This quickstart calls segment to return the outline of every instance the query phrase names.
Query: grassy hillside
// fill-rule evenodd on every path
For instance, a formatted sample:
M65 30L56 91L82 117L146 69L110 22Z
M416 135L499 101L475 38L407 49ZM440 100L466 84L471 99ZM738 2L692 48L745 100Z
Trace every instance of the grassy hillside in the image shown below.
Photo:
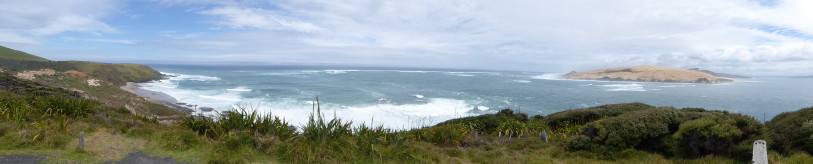
M32 70L50 69L55 71L55 74L34 75L30 82L34 82L39 85L73 91L78 93L82 96L102 102L103 106L118 108L124 108L135 114L151 116L168 116L181 114L179 112L165 106L154 103L128 92L119 89L119 86L125 85L128 82L142 82L161 78L161 73L145 65L133 64L116 64L76 61L45 61L10 59L6 59L0 58L0 70L4 70L4 74L9 77L27 73L27 71ZM95 79L100 80L100 86L90 86L88 82L91 79ZM69 75L67 71L73 71L71 73L76 76Z
M97 78L110 82L118 86L124 85L127 82L141 82L159 79L161 78L161 73L148 66L137 64L124 63L122 64L114 64L90 62L78 61L66 61L67 64L74 66L76 70Z
M124 85L128 82L143 82L158 79L160 79L162 75L156 70L145 65L125 63L121 64L117 64L77 61L38 61L30 60L8 59L0 58L0 68L8 70L17 71L48 69L52 69L59 72L63 72L71 70L82 72L94 78L102 80L119 86Z
M33 55L20 51L19 51L2 46L0 46L0 59L15 59L20 60L41 61L50 61L46 59L38 56Z

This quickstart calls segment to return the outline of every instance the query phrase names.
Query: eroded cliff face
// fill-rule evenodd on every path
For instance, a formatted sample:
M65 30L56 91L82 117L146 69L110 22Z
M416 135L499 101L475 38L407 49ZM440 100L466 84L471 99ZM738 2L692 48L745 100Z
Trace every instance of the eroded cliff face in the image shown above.
M693 83L716 84L716 83L731 82L731 79L717 77L707 73L692 70L668 68L653 66L637 66L633 67L625 67L602 69L583 72L571 72L565 75L563 78L581 80L592 80L615 81L630 81L653 82Z

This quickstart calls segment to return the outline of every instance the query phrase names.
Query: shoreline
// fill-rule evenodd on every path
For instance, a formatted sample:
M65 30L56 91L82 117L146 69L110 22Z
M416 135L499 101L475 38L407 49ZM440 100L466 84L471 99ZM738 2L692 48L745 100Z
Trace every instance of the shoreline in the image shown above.
M146 99L155 103L163 105L183 112L189 113L194 112L194 110L177 104L179 100L165 93L161 92L153 91L142 89L136 83L132 82L127 82L125 86L120 86L120 89L134 94L138 96L148 98Z

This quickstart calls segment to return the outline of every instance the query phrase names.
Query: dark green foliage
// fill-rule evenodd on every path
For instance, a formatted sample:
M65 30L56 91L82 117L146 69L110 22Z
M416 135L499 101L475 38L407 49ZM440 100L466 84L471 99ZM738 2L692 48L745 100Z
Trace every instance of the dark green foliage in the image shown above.
M27 120L40 120L44 118L49 118L60 119L60 129L64 129L66 123L68 118L74 118L83 117L92 113L94 107L97 102L77 97L78 93L49 87L26 81L21 80L4 74L0 74L0 119L21 123Z
M598 120L589 124L582 130L583 136L576 137L567 142L566 148L570 150L589 150L601 155L605 158L611 158L615 153L625 149L634 148L641 146L647 146L660 144L659 139L669 135L677 129L685 115L677 110L667 109L654 109L648 110L633 111L614 117Z
M63 97L81 97L81 94L77 92L59 88L50 87L36 83L16 78L9 74L4 73L0 73L0 91L7 91L6 96L10 96L10 94L24 95L35 96L47 96L49 95Z
M51 96L40 96L33 98L32 102L34 102L32 105L45 115L52 116L67 116L72 118L76 118L85 116L93 112L91 110L96 103L90 100L78 98L74 98Z
M169 150L178 151L182 151L187 150L202 143L198 135L191 131L183 130L176 131L172 131L164 133L160 137L164 142L163 148Z
M750 157L751 145L754 141L761 139L766 139L766 133L761 124L751 117L737 114L732 114L723 116L714 116L702 118L685 122L681 124L679 130L672 135L673 142L678 144L672 146L675 155L686 157L698 157L710 154L727 155L741 159L746 159Z
M571 125L577 125L586 124L593 121L604 118L617 116L622 114L626 112L650 109L654 109L656 107L641 103L628 103L626 104L618 104L604 105L592 108L572 110L555 113L548 116L544 117L544 122L553 128L562 128Z
M439 124L439 125L446 124L459 124L465 126L474 131L482 133L496 133L498 128L502 123L510 120L514 120L522 122L526 122L529 120L527 114L523 113L515 113L510 109L504 109L495 114L487 114L478 116L461 118L449 120Z
M595 143L607 145L623 149L636 147L640 144L650 144L641 142L653 138L659 138L669 134L677 128L680 124L680 120L684 117L684 114L675 110L667 109L656 109L654 110L648 110L631 112L615 117L599 120L588 125L584 132L586 136L590 137Z
M760 139L766 139L764 127L756 120L747 116L716 111L707 111L703 109L692 109L676 110L672 108L655 108L657 109L630 111L620 115L597 120L590 123L582 130L582 135L570 139L565 145L566 150L573 151L585 150L596 153L599 157L611 159L617 157L622 150L631 149L648 150L676 156L693 158L712 154L732 157L743 160L750 156L751 142Z
M813 119L813 107L811 108L806 108L793 112L786 112L778 115L768 122L766 124L767 131L774 142L771 145L780 152L786 154L791 154L795 151L805 151L809 153L813 153L813 125L810 124Z

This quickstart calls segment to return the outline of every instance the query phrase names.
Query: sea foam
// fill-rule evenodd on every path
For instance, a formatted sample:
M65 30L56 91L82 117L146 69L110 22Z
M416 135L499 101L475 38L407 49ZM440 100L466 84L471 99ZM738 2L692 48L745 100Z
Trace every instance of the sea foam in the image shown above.
M375 104L347 106L321 103L322 115L328 118L332 118L334 114L339 118L346 121L351 121L355 124L382 125L386 128L399 129L410 129L431 126L446 120L473 115L470 111L475 108L462 100L438 98L433 98L428 100L426 104L404 104L400 105L388 104ZM294 125L304 125L307 121L312 109L310 104L304 103L281 102L264 103L270 105L261 107L260 111L282 117Z
M557 73L546 73L548 74L537 75L530 77L533 79L550 80L563 80L562 76L565 74Z
M607 87L606 91L648 91L642 86L644 85L636 84L609 84L607 85L601 85L599 86Z

